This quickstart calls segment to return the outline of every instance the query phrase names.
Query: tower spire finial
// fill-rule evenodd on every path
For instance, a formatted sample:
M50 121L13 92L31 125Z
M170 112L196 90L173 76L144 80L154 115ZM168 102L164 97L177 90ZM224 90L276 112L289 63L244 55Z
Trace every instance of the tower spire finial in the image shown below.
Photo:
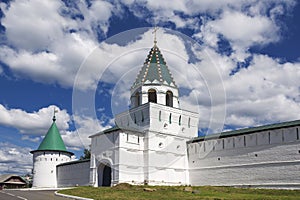
M56 118L55 113L56 113L59 111L55 109L57 108L54 107L53 114L53 119L52 119L54 123L56 120Z
M155 25L154 29L152 33L154 34L154 44L156 45L157 42L156 37L156 33L159 28Z

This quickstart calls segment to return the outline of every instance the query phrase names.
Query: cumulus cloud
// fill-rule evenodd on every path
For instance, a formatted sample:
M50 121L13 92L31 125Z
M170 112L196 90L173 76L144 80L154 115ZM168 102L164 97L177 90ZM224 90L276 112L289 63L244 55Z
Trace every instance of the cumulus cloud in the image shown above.
M48 1L42 2L34 0L26 1L11 2L7 5L2 2L1 6L4 16L1 20L2 25L5 27L6 45L2 45L0 49L0 59L13 71L15 75L24 78L29 78L37 82L54 84L58 84L64 87L72 87L77 71L84 60L98 44L98 31L102 31L105 36L108 28L108 21L112 14L112 5L107 2L99 1L93 2L91 6L82 1L77 2L76 7L68 7L61 1ZM74 14L83 15L79 19L73 16ZM87 75L85 82L94 78Z
M0 171L3 173L18 174L22 174L31 173L32 165L32 154L29 153L32 149L25 147L18 146L13 144L4 142L0 142L1 149L0 150L0 161L1 159L0 166Z
M265 55L255 55L249 67L241 70L233 76L229 76L225 81L227 96L228 124L231 124L243 126L251 126L263 123L285 121L299 119L300 117L299 113L300 109L299 89L300 85L297 80L300 76L300 63L282 63L278 60ZM238 117L245 117L249 120L242 120L238 123Z
M65 143L68 148L77 150L84 147L88 148L90 144L89 136L99 132L104 129L111 127L111 123L103 126L104 122L98 120L91 117L79 116L72 116L68 114L66 110L63 110L56 106L52 105L42 108L35 112L27 112L21 109L7 108L0 104L0 124L4 126L11 127L18 129L22 135L22 140L27 140L33 142L39 142L44 136L47 132L52 123L52 120L54 109L58 111L56 114L56 123L59 130ZM71 129L70 124L74 124L76 129L74 130Z
M202 39L210 45L210 46L217 47L217 43L219 40L219 35L224 36L231 44L232 49L233 49L238 60L244 60L245 58L242 53L248 50L248 48L254 45L262 45L271 43L279 40L279 27L269 18L265 16L249 16L243 13L234 11L225 11L218 19L207 22L201 29Z
M152 44L153 36L150 31L145 30L139 33L134 37L125 34L121 41L104 42L97 48L100 40L104 39L110 25L110 19L113 15L122 18L121 14L126 6L137 17L141 19L147 18L148 22L166 25L174 24L176 29L186 28L194 32L193 37L202 42L201 48L193 49L188 49L186 41L175 34L160 30L158 34L158 44L164 55L178 85L187 91L181 98L181 107L188 109L199 108L201 127L206 126L214 109L222 113L226 105L228 116L226 123L236 126L250 126L267 122L273 122L298 118L297 114L288 115L288 109L276 109L277 114L271 107L283 108L290 105L294 110L298 110L299 100L299 85L297 81L299 74L299 63L284 63L280 60L263 55L253 55L247 50L254 45L267 45L280 40L281 32L280 16L296 4L294 0L283 1L273 0L260 2L251 0L227 0L220 2L206 1L194 1L174 2L166 1L158 3L154 1L147 1L139 2L127 0L115 2L114 6L110 2L102 1L95 1L88 5L83 1L79 1L67 6L62 1L53 1L41 2L32 0L24 1L10 2L8 6L2 2L1 7L4 14L1 22L5 29L7 44L0 47L0 59L11 69L15 76L24 77L39 82L58 85L69 88L74 86L81 90L95 90L99 80L108 83L117 83L111 94L123 99L126 108L130 97L129 89L143 63ZM97 122L86 116L77 115L74 119L81 119L81 131L88 133L92 131L88 126L101 130L106 126L100 124L98 129ZM218 50L218 43L222 40L228 41L232 51L229 56L222 55ZM234 74L230 73L237 67L239 61L244 61L248 57L253 57L250 65ZM76 132L69 131L67 122L70 117L66 112L66 120L60 127L65 130L64 137L75 138ZM16 109L11 109L1 106L1 111L11 116ZM18 125L18 129L25 133L31 132L26 125ZM0 124L13 126L9 116ZM225 105L220 91L225 89L227 103ZM33 125L35 131L47 126ZM242 109L240 105L246 105L250 108L253 103L252 109ZM191 51L196 58L191 62ZM265 116L263 112L268 112L270 116ZM237 119L243 119L239 124ZM75 146L80 144L74 141Z
M42 108L35 112L27 112L21 109L12 108L8 108L0 104L0 124L4 126L14 127L24 134L39 135L44 135L49 128L52 122L53 113L54 109L58 110L57 117L58 118L57 125L60 129L66 129L69 127L68 122L70 121L70 117L66 110L62 110L58 107L53 105L43 108Z
M103 130L111 127L111 124L105 125L99 121L87 116L74 116L73 119L75 121L76 125L76 130L72 131L64 131L62 137L65 142L66 145L73 149L77 150L83 148L89 149L90 147L91 141L89 137L90 136L94 134L98 133Z

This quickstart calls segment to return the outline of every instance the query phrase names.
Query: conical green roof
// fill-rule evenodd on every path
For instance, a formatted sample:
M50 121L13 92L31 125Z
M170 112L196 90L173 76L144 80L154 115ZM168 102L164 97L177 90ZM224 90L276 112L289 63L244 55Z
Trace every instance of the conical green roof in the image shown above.
M167 65L159 49L155 43L154 45L151 49L145 61L143 66L138 75L132 87L133 88L134 88L140 85L151 84L155 84L166 85L174 87L177 87L170 71L169 70Z
M53 118L53 122L51 126L48 131L43 140L36 151L43 151L47 150L52 151L59 151L68 152L58 129L55 122L55 115ZM69 152L69 153L74 154L70 152ZM33 150L32 152L34 152Z

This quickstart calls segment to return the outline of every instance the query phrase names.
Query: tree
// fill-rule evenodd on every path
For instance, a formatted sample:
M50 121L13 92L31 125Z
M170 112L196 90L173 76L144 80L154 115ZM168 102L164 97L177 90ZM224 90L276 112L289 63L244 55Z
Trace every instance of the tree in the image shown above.
M80 156L80 160L90 159L91 155L90 150L88 149L84 149L84 150L83 154L85 155Z

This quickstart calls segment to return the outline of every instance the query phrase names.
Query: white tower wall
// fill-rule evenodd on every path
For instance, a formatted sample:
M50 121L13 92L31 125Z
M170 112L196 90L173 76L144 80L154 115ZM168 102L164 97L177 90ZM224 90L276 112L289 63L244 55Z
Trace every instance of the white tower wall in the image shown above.
M66 162L70 161L71 156L70 153L65 152L49 151L37 151L33 153L33 186L31 187L50 188L56 188L57 186L57 182L56 165Z
M188 162L186 142L192 138L197 136L198 114L180 109L153 103L148 103L120 114L116 116L116 124L124 130L128 130L132 129L133 131L125 131L127 135L127 143L123 142L120 136L120 166L123 170L119 170L120 182L128 182L128 180L132 180L131 182L142 182L152 185L182 185L189 184ZM134 175L133 173L143 171L143 176L139 174ZM132 135L134 131L139 132L140 134ZM140 142L133 142L138 140ZM139 178L133 178L134 176Z

